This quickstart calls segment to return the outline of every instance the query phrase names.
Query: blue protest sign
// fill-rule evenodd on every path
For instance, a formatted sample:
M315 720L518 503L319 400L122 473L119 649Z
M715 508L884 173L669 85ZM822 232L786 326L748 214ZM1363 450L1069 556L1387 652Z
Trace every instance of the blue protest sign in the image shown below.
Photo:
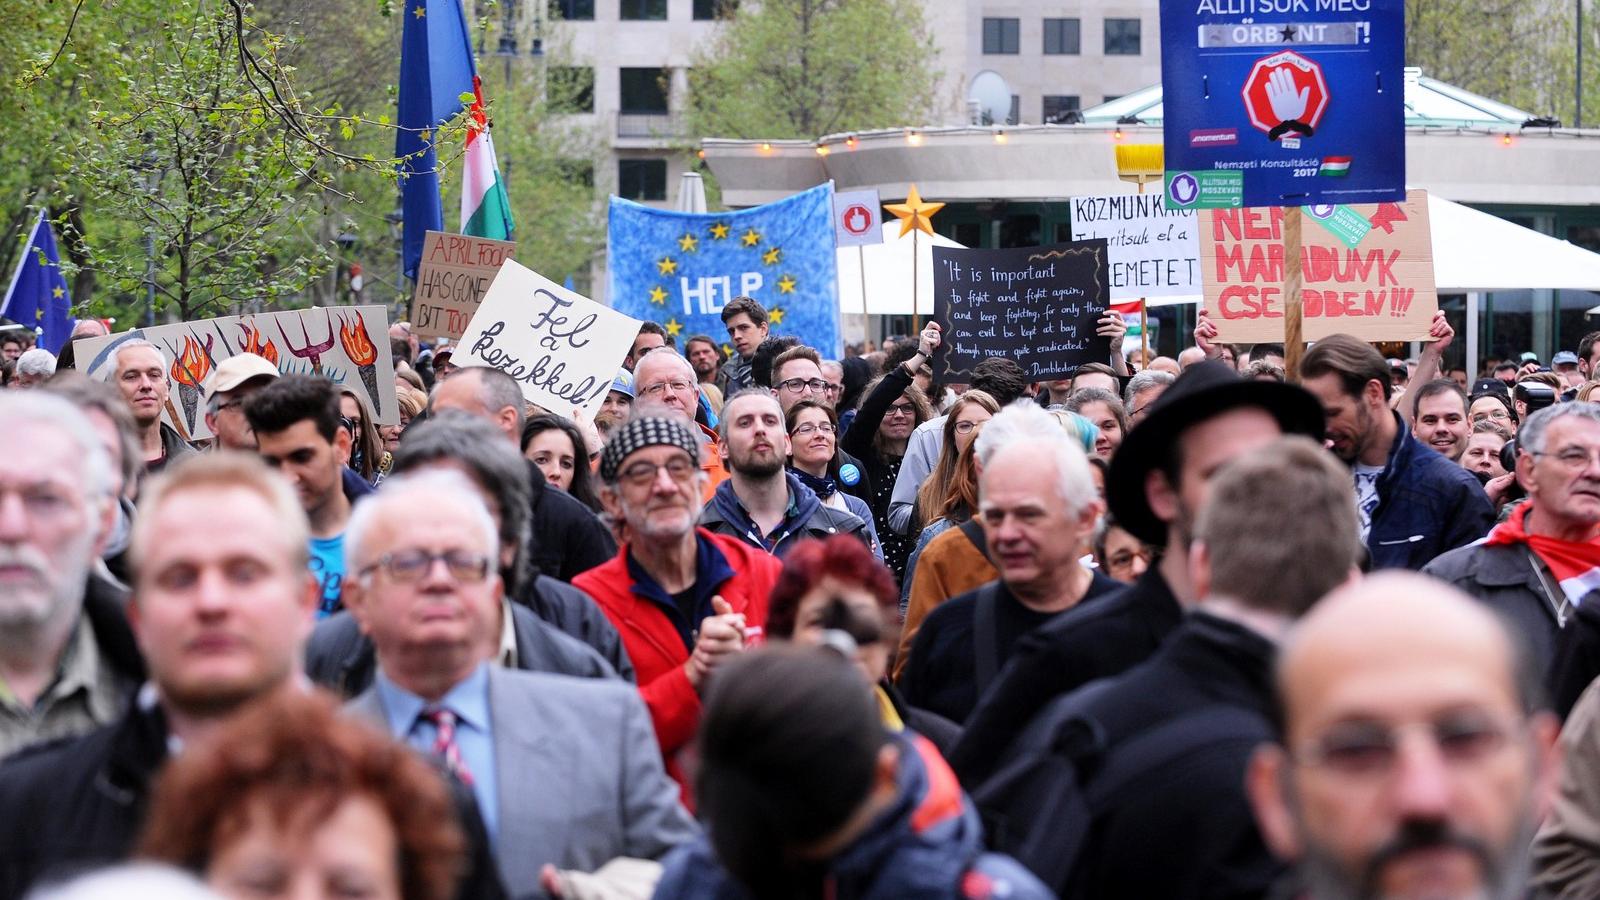
M1166 204L1175 209L1365 203L1405 199L1403 48L1404 0L1162 0L1161 11Z
M657 321L680 343L692 334L726 335L719 313L731 298L750 295L769 311L771 334L792 334L829 357L839 355L837 280L831 185L825 184L766 205L724 213L686 213L652 208L612 196L608 227L609 305L635 319Z

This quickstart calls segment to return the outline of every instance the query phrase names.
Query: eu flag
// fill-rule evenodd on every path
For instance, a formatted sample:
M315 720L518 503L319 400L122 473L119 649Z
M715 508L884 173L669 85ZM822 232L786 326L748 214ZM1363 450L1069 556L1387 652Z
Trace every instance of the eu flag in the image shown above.
M77 320L71 315L71 302L52 229L41 211L10 285L0 314L41 333L37 344L56 355L70 336Z
M438 126L460 113L467 105L460 96L473 94L475 70L464 14L459 0L405 0L398 101L398 126L396 145L402 195L404 272L413 279L422 255L426 230L444 231L437 156Z
M612 307L636 319L657 321L680 343L692 334L726 335L719 313L731 298L750 295L769 311L771 334L792 334L829 357L840 354L831 184L825 184L766 205L725 213L688 213L651 208L614 196L610 199L608 240L609 300Z

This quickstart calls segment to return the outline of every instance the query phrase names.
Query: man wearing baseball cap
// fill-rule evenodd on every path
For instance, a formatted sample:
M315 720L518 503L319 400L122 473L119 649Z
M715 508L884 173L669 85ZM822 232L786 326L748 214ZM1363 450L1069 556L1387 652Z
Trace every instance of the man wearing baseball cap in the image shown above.
M248 396L280 375L276 366L261 356L250 353L241 353L219 363L204 384L205 423L215 436L212 448L253 452L259 445L243 411L243 403Z
M1149 546L1162 548L1161 559L1125 591L1058 617L1019 640L1011 658L970 717L950 760L965 785L975 787L995 771L1006 749L1047 701L1097 679L1117 674L1147 659L1197 600L1186 569L1194 524L1208 497L1210 476L1222 465L1289 433L1323 440L1323 413L1315 398L1297 386L1276 382L1243 380L1220 361L1193 364L1156 401L1143 421L1130 430L1114 459L1107 482L1107 503L1118 524Z
M676 418L637 416L613 431L600 458L601 500L607 512L624 527L629 539L615 558L574 578L571 584L593 597L620 633L650 714L669 774L683 787L686 799L691 786L678 762L678 753L693 738L701 712L701 696L715 667L760 638L766 620L767 600L782 567L774 556L736 539L696 527L707 477L700 465L700 443L688 424Z

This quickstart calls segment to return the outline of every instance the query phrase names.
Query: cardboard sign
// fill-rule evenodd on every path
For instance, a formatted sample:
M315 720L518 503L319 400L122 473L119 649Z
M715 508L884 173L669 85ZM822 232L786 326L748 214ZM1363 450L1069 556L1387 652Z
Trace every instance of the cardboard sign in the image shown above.
M933 364L949 380L964 381L979 361L1000 355L1016 361L1030 381L1048 381L1068 377L1082 364L1109 360L1109 339L1096 335L1097 320L1107 312L1107 247L1104 239L1034 248L990 249L934 248L935 318L944 326L943 339Z
M452 361L459 366L487 366L501 369L518 382L527 400L559 415L570 415L574 408L582 409L592 422L643 323L564 288L512 260L506 260L458 344Z
M419 337L459 339L474 315L504 261L514 255L515 243L429 230L426 236L410 313L413 330Z
M883 239L881 227L881 206L877 190L864 190L833 194L833 212L836 247L860 246L881 243Z
M208 439L214 434L205 422L203 396L205 381L220 362L240 353L254 353L277 365L281 374L317 374L353 389L378 425L399 425L393 359L389 351L387 309L382 305L318 308L243 316L230 316L136 329L114 335L86 338L73 343L79 370L104 382L114 379L115 350L130 339L145 339L160 349L167 362L169 397L163 419L186 440Z
M1340 332L1366 340L1425 340L1437 305L1426 192L1410 191L1403 203L1305 207L1302 226L1303 334L1308 342ZM1238 210L1207 210L1200 212L1200 253L1205 282L1205 307L1223 342L1282 342L1284 338L1282 208L1246 208Z
M1405 193L1404 100L1404 0L1270 0L1167 0L1160 4L1161 63L1164 110L1165 197L1174 208L1227 208L1400 201Z
M1198 255L1197 225L1194 211L1167 209L1158 193L1071 198L1072 241L1103 239L1108 243L1108 269L1109 297L1112 302L1134 299L1200 295L1202 288Z

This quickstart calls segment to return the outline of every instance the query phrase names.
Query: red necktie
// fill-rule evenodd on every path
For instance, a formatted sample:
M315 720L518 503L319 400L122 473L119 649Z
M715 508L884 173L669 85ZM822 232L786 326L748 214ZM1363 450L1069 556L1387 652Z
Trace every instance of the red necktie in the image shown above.
M436 736L431 751L443 761L447 769L469 788L473 785L473 778L465 763L455 737L457 718L455 714L448 709L440 707L427 707L419 715L419 719L427 721L436 727Z

